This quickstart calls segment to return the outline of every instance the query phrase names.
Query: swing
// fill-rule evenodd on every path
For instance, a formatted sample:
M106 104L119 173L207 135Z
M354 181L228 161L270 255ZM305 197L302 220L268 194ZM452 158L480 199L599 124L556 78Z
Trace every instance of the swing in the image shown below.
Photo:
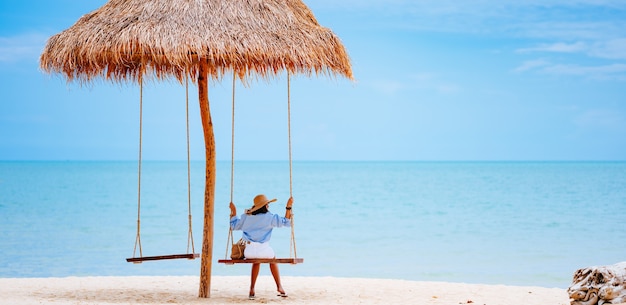
M125 259L126 261L138 264L144 261L166 260L173 259L188 259L192 260L199 257L199 254L195 252L192 229L191 199L190 190L190 161L189 126L188 78L186 80L186 120L187 152L187 160L188 212L188 236L187 253L183 254L177 254L153 256L143 256L141 244L140 233L141 191L141 175L142 153L142 132L143 84L143 80L140 75L140 111L139 150L138 173L138 199L137 222L137 231L134 249L133 252L133 257ZM139 257L135 257L137 249L139 249ZM192 249L191 253L189 252L190 244Z
M234 242L232 230L229 223L229 229L227 241L225 258L217 261L222 264L231 265L245 263L283 263L294 264L303 263L303 258L298 258L297 255L294 230L294 223L293 214L292 212L291 221L290 258L256 259L228 259L228 251L231 245ZM231 174L230 197L230 202L233 202L234 176L234 149L235 103L235 73L233 73L232 94L232 106L231 133L232 137L231 142ZM293 197L293 192L292 187L293 183L292 174L292 163L291 140L291 134L290 101L290 75L288 72L287 77L288 92L287 90L288 122L289 172L290 186L289 184L290 197Z

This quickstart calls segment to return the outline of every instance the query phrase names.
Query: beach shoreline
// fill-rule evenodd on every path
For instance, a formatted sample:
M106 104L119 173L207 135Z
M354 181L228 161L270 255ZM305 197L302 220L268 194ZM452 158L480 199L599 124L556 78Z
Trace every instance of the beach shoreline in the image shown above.
M566 289L525 286L494 285L364 278L310 277L283 276L283 285L290 297L282 298L276 296L275 286L270 276L261 275L257 281L256 300L249 300L247 296L249 281L248 276L213 276L211 282L211 298L198 298L199 276L115 276L44 278L0 278L0 304L24 305L29 304L225 304L286 303L300 305L311 304L458 304L513 305L570 305Z

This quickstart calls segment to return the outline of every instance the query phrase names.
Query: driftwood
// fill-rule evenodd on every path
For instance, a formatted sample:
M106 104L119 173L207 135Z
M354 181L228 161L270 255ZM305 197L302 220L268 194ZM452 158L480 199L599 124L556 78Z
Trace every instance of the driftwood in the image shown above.
M568 289L571 305L590 305L615 304L626 303L626 262L622 262L614 265L604 266L595 266L579 269L574 273L572 283Z

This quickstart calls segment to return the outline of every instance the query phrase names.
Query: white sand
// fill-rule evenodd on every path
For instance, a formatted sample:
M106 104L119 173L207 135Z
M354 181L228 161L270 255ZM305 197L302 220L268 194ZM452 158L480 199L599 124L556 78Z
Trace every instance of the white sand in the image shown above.
M22 305L39 304L255 304L259 303L286 304L436 304L519 305L570 305L566 289L552 288L436 282L424 282L397 280L323 277L283 277L283 285L290 297L284 299L276 296L275 287L270 276L260 276L257 282L256 292L257 300L248 300L247 296L249 281L247 276L214 276L212 280L211 299L198 299L198 276L150 276L148 277L79 277L57 278L0 278L0 304Z

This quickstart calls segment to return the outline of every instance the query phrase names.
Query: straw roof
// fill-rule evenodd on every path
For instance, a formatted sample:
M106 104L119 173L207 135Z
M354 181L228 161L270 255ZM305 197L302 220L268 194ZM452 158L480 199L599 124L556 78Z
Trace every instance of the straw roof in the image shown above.
M337 36L327 28L320 26L309 8L300 0L111 0L102 7L81 17L73 26L49 39L40 59L40 67L47 72L63 73L69 80L88 81L100 77L117 81L137 79L146 75L153 75L159 78L174 76L180 80L186 75L196 76L200 57L209 61L209 75L218 80L227 71L234 70L242 79L253 74L265 77L274 75L283 70L293 73L339 75L352 79L351 65L346 50Z

